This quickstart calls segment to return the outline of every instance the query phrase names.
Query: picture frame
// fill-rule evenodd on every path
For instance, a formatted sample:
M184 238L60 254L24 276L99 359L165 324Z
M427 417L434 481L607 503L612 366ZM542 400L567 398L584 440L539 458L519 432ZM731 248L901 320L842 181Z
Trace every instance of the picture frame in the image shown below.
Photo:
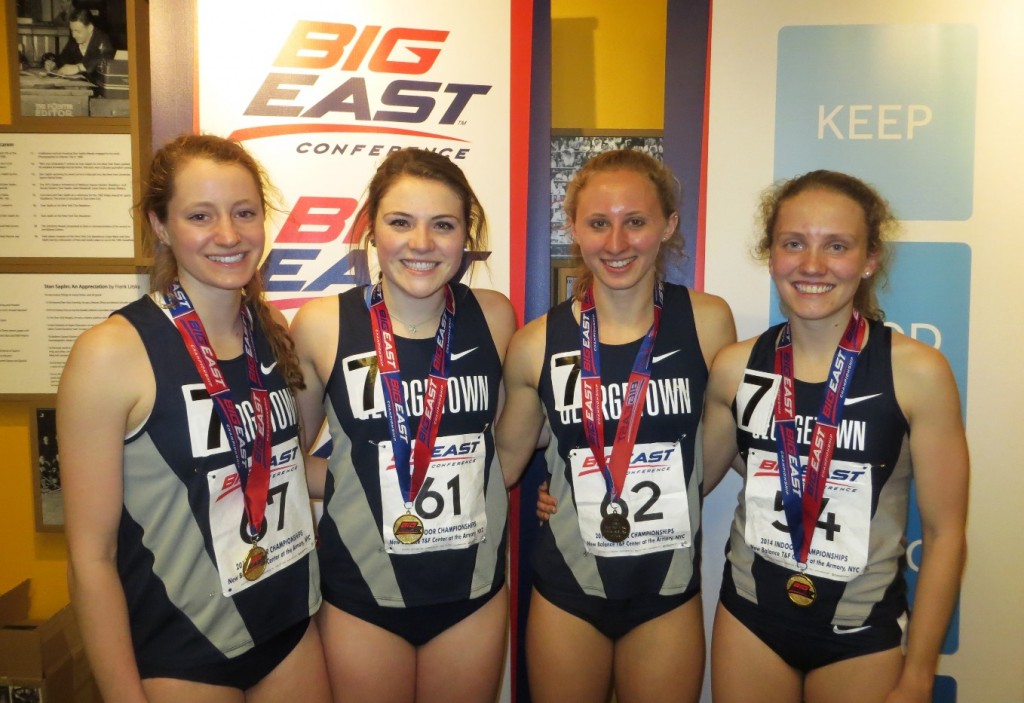
M31 436L33 487L35 502L36 530L42 532L59 532L64 530L63 496L61 491L60 472L56 430L56 395L46 398L31 405L32 418L29 424Z
M574 282L576 277L575 272L579 263L578 257L553 257L551 261L551 305L553 306L568 299L572 296Z
M129 98L129 30L127 0L37 0L16 3L16 40L10 43L12 61L16 69L20 117L26 119L129 118L131 109Z

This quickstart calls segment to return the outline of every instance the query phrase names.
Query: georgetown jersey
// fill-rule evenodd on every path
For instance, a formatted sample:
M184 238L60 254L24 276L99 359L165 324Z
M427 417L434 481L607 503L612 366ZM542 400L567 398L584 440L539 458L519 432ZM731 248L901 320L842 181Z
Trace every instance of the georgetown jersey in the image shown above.
M216 538L211 529L211 515L218 515L215 502L241 490L232 453L215 409L179 333L167 313L147 296L117 311L135 327L144 344L157 381L152 414L126 438L124 449L124 502L118 535L117 564L127 601L133 644L140 666L150 661L166 668L208 664L239 655L313 614L320 605L319 578L315 553L308 553L276 574L268 574L232 596L224 596L214 548L227 540ZM286 489L269 496L266 517L274 529L309 521L308 502L302 459L298 448L295 404L258 322L253 331L264 386L269 392L272 426L272 486ZM219 362L241 416L248 452L252 449L254 414L248 395L247 361L245 357ZM228 549L231 559L241 562L249 548L242 534L244 510L226 518L238 524L237 552ZM297 495L307 514L291 516L285 508L294 509ZM296 544L313 543L311 534L298 534ZM215 486L209 478L219 471ZM269 537L260 544L270 549ZM241 579L238 572L226 577Z
M845 403L806 571L817 589L817 600L807 608L795 605L787 598L786 583L796 570L782 499L772 415L780 377L774 373L775 343L782 325L770 328L755 342L733 406L737 427L737 443L746 467L743 486L728 545L723 589L731 589L748 600L781 615L846 626L859 626L879 618L894 619L906 610L902 539L905 527L911 470L906 443L908 425L894 395L891 356L892 332L879 322L871 322L869 337L858 358ZM801 465L806 466L812 433L826 384L796 381L796 438Z
M391 440L364 289L353 289L339 296L339 342L334 367L326 385L325 411L333 444L325 490L325 512L319 528L324 597L342 610L346 603L375 603L380 606L405 607L452 602L485 595L504 583L507 495L494 453L493 428L501 379L501 364L483 312L469 288L452 283L456 309L446 399L430 467L412 510L422 519L425 534L415 546L395 545L392 525L404 512L391 447ZM396 342L410 437L415 437L423 406L423 399L436 340L397 338ZM413 553L401 549L427 550Z
M545 359L540 379L540 392L552 438L545 455L550 474L550 493L558 499L559 509L542 528L534 557L535 576L546 588L619 600L645 594L674 595L699 591L701 491L702 472L697 455L697 438L708 372L698 341L689 292L683 287L666 283L661 325L651 358L651 377L623 491L631 527L629 539L618 544L601 541L598 529L605 489L600 470L584 435L580 381L580 332L569 300L553 308L547 316ZM602 406L606 452L611 448L622 409L625 386L642 340L622 345L600 344Z

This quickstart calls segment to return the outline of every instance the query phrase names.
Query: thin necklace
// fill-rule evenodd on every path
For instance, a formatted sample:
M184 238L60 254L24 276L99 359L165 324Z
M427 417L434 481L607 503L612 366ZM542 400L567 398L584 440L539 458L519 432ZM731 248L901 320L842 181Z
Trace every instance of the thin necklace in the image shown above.
M411 324L403 320L391 311L388 311L391 318L401 323L410 333L414 335L418 334L418 327L430 322L436 322L440 315L441 309L439 307L436 311L426 318L414 324ZM443 299L442 301L442 309L443 307Z

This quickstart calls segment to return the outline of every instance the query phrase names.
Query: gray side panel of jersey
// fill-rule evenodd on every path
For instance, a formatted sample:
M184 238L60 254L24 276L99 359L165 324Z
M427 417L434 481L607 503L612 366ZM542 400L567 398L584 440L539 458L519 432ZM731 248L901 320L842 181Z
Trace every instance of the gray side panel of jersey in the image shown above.
M879 566L869 569L849 585L838 605L832 624L854 626L862 624L876 603L881 601L886 590L897 577L901 557L905 549L902 538L905 530L912 470L908 437L904 437L899 457L891 475L879 494L877 507L871 522L868 552Z
M334 410L328 396L325 404L331 436L334 444L328 466L334 479L334 492L330 502L325 508L335 522L340 538L349 550L359 569L364 580L369 586L378 604L382 606L406 607L388 554L385 550L378 529L366 529L366 525L376 525L376 520L351 462L351 443Z
M493 585L494 576L497 565L498 552L508 510L508 495L496 452L490 465L489 478L485 491L487 526L485 541L477 546L477 551L472 584L469 597L481 596L489 592Z
M702 447L703 425L701 421L696 434L694 453L695 462L687 488L687 498L691 535L691 545L687 548L674 550L671 563L659 593L665 596L684 593L693 576L693 564L698 542L701 532L701 486L703 475L703 464ZM681 453L685 456L681 449L687 438L685 436L679 440Z
M186 487L164 461L148 434L124 446L124 465L132 468L125 478L124 504L129 514L143 529L143 544L152 554L154 559L153 572L164 584L169 599L225 656L235 656L253 647L245 622L231 600L222 598L220 581L216 566L209 558L195 559L196 554L206 555L203 535L190 508ZM241 640L247 641L244 647L235 645ZM159 530L152 524L158 520Z
M595 556L586 551L580 532L577 514L570 484L564 478L564 463L559 455L557 442L552 435L552 440L545 452L545 459L549 467L556 467L551 473L549 484L551 494L557 498L559 509L551 518L549 523L556 543L579 585L588 594L606 598L606 593L598 570Z

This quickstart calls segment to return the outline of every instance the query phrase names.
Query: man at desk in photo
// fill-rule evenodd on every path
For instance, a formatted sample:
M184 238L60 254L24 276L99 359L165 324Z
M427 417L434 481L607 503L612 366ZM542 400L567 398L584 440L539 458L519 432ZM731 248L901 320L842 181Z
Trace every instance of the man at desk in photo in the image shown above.
M93 19L89 11L84 9L79 9L71 12L69 16L69 27L72 40L67 42L60 52L55 61L51 59L44 62L44 68L49 72L53 72L66 76L83 75L93 81L103 59L112 59L115 51L109 38L105 33L94 26Z

